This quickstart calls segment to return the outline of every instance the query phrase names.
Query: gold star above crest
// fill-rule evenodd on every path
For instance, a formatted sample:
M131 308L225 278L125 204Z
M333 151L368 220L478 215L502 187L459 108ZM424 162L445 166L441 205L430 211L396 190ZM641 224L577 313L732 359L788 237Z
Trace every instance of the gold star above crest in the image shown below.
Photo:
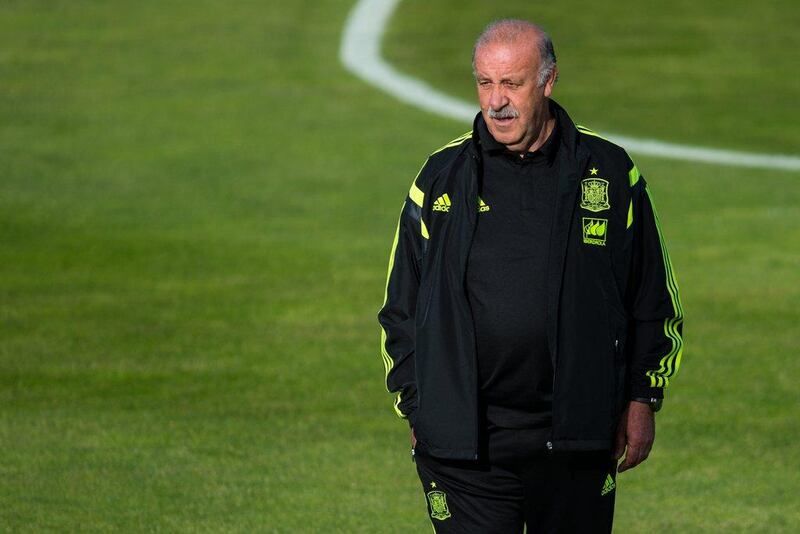
M432 488L436 488L436 483L432 481L431 483L430 481L430 487Z
M590 169L590 172L592 176L596 176L598 172L598 169L593 167L594 168Z

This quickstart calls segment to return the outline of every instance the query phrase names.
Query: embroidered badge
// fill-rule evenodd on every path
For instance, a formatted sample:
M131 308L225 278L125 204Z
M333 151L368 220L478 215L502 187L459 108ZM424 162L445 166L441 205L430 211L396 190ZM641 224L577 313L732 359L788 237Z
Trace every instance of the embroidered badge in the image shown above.
M434 211L449 212L451 205L451 201L449 195L446 193L437 198L434 202L432 209Z
M589 244L604 246L606 244L607 228L608 219L583 217L582 219L583 235L583 242Z
M606 210L610 208L608 193L608 181L600 178L588 178L581 181L582 193L580 207L589 211L596 212Z
M445 492L438 490L433 490L426 494L431 510L431 517L438 520L444 520L451 517L447 503ZM431 482L431 487L436 488L435 482Z

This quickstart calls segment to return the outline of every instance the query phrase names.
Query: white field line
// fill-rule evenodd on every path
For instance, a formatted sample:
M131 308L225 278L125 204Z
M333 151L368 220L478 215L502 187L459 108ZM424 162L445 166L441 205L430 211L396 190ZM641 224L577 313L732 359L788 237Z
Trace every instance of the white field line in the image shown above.
M362 79L400 100L415 107L453 119L470 123L479 109L476 105L442 93L422 81L402 73L383 60L381 53L381 43L387 24L401 0L358 0L347 19L340 48L340 58L345 67ZM634 153L663 158L744 167L787 170L794 171L800 170L800 157L788 155L751 153L671 143L650 139L643 139L604 133L605 137Z

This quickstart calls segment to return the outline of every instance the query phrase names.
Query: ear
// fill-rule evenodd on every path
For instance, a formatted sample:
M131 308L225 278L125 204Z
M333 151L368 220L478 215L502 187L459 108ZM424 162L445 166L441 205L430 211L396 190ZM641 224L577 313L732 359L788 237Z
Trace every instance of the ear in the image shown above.
M549 98L551 96L553 88L556 82L558 75L558 69L556 65L553 70L544 87L544 96Z

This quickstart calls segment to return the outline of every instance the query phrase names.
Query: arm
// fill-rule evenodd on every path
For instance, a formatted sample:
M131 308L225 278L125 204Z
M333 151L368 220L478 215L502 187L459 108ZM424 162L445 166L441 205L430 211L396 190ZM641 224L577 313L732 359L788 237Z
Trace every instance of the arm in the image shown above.
M632 196L629 224L633 233L633 261L629 289L630 300L629 304L634 323L629 365L629 385L630 398L663 398L664 391L680 366L683 345L682 336L683 313L677 284L650 191L634 165L630 173ZM647 404L631 400L620 419L614 455L619 459L627 446L626 457L619 469L621 473L645 460L649 453L655 436L655 425L653 413Z
M631 310L634 322L633 345L631 353L630 398L663 398L663 392L680 367L683 345L682 337L683 311L676 280L650 192L644 178L640 177L633 186L634 232L634 248L631 281ZM638 170L634 167L632 176L638 175Z
M419 267L421 260L424 243L423 231L424 225L421 220L421 208L424 197L423 193L417 187L415 181L402 207L389 259L384 302L378 314L378 319L381 326L381 351L384 363L386 387L389 392L397 393L394 404L395 413L400 417L408 420L412 427L417 403L414 356L415 344L415 311L420 278Z

